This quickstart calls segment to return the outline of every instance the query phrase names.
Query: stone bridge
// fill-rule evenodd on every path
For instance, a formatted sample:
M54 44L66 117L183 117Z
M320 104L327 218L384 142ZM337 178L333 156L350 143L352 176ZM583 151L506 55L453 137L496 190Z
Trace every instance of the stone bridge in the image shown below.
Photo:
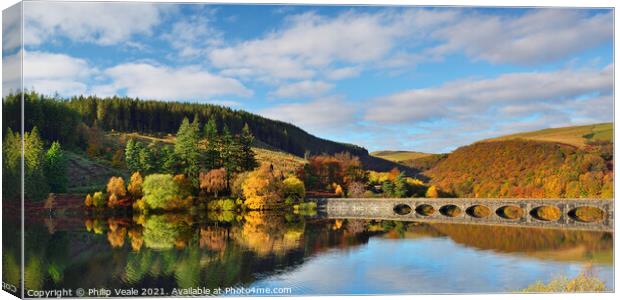
M450 223L496 225L547 228L607 231L613 231L613 217L614 201L610 199L512 199L450 198L321 198L312 200L317 201L319 209L329 218L398 220L403 221ZM579 213L585 206L598 217L594 220L584 220ZM550 213L551 218L541 216L539 212L543 206Z

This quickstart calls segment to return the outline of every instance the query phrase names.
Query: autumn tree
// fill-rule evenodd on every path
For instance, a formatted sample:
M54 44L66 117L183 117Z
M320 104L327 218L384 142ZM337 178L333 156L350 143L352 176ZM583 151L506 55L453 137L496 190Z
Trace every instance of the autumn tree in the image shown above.
M168 209L173 208L171 204L174 200L174 198L179 196L180 191L178 185L174 182L172 174L152 174L145 177L143 185L143 190L145 202L150 208L157 209Z
M112 208L119 206L121 202L125 197L127 195L127 191L125 187L125 183L122 177L111 177L107 185L107 191L109 196L108 201L108 206Z
M140 199L143 195L142 188L143 182L143 178L140 172L134 172L131 177L130 180L127 190L130 196L134 199Z
M247 178L242 185L246 207L253 210L269 209L277 206L282 202L282 182L279 176L276 175L271 166L265 164L254 171L250 172Z
M439 192L436 186L433 185L428 188L428 189L425 196L427 198L438 198L439 196Z
M298 202L304 199L306 192L304 184L301 180L294 176L290 176L283 181L283 196L287 202L294 203Z
M223 167L218 169L211 170L206 173L200 173L200 188L208 192L209 193L213 193L218 198L218 193L223 191L227 188L226 181L226 175L227 177L226 171Z

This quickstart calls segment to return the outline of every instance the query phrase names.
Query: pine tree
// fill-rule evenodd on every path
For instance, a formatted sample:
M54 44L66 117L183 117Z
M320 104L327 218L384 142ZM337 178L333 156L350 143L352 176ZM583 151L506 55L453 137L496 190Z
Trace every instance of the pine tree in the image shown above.
M48 150L46 154L45 174L48 181L48 184L52 192L66 192L68 183L67 172L67 163L65 155L63 150L62 150L59 142L55 141Z
M214 118L210 118L208 122L204 127L204 136L206 141L205 162L205 169L215 169L221 167L220 156L220 150L219 152L220 144L220 140L218 136L218 132L216 123Z
M138 150L136 146L136 142L132 139L131 139L126 143L125 150L125 161L128 168L131 172L133 172L138 171L139 167L139 154Z
M150 145L149 147L145 147L141 146L143 147L139 147L138 157L139 165L139 171L143 172L144 174L148 174L154 171L155 169L155 159L152 153Z
M252 145L254 138L251 132L247 123L243 127L240 137L239 135L240 157L240 167L242 171L248 171L252 170L258 166L257 161L255 157L256 155L252 149Z
M198 148L199 134L199 129L198 118L195 118L193 123L190 124L188 119L184 118L179 128L176 138L176 142L174 148L174 152L179 164L180 170L183 174L185 174L190 178L197 180L200 167L200 161L199 163L200 153Z
M228 126L224 126L223 132L221 140L220 153L222 161L222 164L225 169L227 173L227 186L229 186L229 182L231 177L233 173L237 172L239 168L239 162L238 158L239 150L239 145L228 129Z

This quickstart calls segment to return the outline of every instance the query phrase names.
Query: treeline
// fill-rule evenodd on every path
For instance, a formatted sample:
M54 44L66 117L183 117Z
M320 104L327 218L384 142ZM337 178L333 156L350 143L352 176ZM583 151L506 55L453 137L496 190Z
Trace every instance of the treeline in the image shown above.
M26 132L23 137L24 161L24 172L23 176L24 182L24 198L28 200L41 200L50 192L66 192L68 183L67 172L67 160L59 142L54 141L47 149L36 126L30 132ZM3 164L2 168L3 176L3 191L2 195L4 199L19 200L21 191L21 176L22 137L18 132L14 132L9 127L4 134L2 149L3 159Z
M247 112L216 105L195 103L167 102L124 97L101 98L93 96L78 96L67 99L46 96L27 91L24 95L25 113L25 127L27 132L36 126L41 130L42 137L47 140L57 140L64 144L68 142L74 144L78 142L74 132L81 122L90 127L95 126L105 131L113 130L127 132L133 131L151 134L172 134L176 132L181 121L185 118L198 117L198 122L205 124L210 120L214 120L218 130L223 131L225 125L234 134L240 134L243 128L247 124L256 138L269 145L301 157L309 153L313 154L347 152L357 155L367 155L367 150L358 146L339 143L315 137L296 126L283 122L272 120ZM5 127L18 128L19 119L15 117L20 115L19 102L22 94L5 96L4 101L4 117L7 121Z
M522 197L531 198L535 197L598 198L613 198L613 152L608 150L614 148L610 142L595 142L582 149L557 143L521 140L511 140L494 142L482 142L459 148L450 154L425 174L432 178L431 184L438 186L443 191L457 197Z

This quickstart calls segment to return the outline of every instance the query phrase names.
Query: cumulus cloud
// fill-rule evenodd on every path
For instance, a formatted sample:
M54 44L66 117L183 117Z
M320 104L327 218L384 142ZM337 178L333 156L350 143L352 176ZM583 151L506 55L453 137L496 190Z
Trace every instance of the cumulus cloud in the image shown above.
M453 150L457 146L468 144L483 139L508 134L545 128L606 122L613 120L613 64L600 69L566 69L549 72L529 72L504 74L494 78L457 80L434 87L416 89L400 92L375 99L366 106L365 121L375 127L394 128L402 128L398 135L388 130L382 135L380 144L389 144L397 140L401 148L417 149L421 151L442 152Z
M286 104L281 105L259 111L258 113L266 117L291 123L311 132L317 133L320 132L323 136L332 132L336 132L346 128L356 121L358 108L338 97L326 97L307 102Z
M98 71L94 68L89 66L88 62L82 59L69 56L68 55L33 51L20 51L16 54L4 57L3 78L3 95L7 95L10 90L16 91L20 89L21 71L21 55L23 55L23 87L29 89L34 89L39 93L51 95L57 93L63 95L73 95L85 93L88 88L86 81Z
M209 52L211 63L219 68L236 70L243 69L255 76L262 76L266 75L277 78L294 79L307 79L325 71L333 78L343 78L360 72L353 66L347 66L343 69L337 70L327 67L337 61L356 65L379 60L388 56L399 40L405 36L411 36L413 27L417 33L429 27L446 21L455 16L453 12L407 9L397 11L384 11L377 13L363 13L350 11L331 18L312 13L306 13L289 16L284 28L272 32L261 38L241 42L235 45L214 49Z
M435 55L444 55L457 52L463 52L474 59L488 61L492 63L510 63L524 65L530 65L553 61L612 40L613 36L613 11L607 11L593 15L585 10L556 9L536 9L519 16L474 14L470 15L463 15L458 21L434 31L431 37L443 42L438 46L426 52Z
M280 86L277 90L269 95L280 98L289 98L312 97L316 97L320 96L324 94L328 91L333 88L333 85L322 81L317 81L306 80L297 82Z
M222 43L222 36L221 32L213 27L210 19L212 11L204 15L191 16L187 18L183 18L172 25L170 32L163 34L162 38L170 43L171 47L178 51L177 55L182 58L195 58L206 54L206 48L218 45Z
M495 110L506 112L517 112L521 110L528 110L529 105L545 103L552 105L561 105L568 100L595 94L611 94L613 87L613 64L599 70L573 70L567 69L551 72L532 72L503 74L496 78L460 80L446 83L442 86L410 90L382 97L374 101L373 109L365 115L368 120L386 123L428 121L440 118L468 115L473 116Z
M165 4L133 3L77 2L35 2L24 2L24 45L39 45L47 41L56 39L60 37L65 37L77 42L88 42L103 45L111 45L130 40L133 35L140 34L151 34L153 29L161 20L163 12L172 8L172 6Z
M104 70L103 74L111 79L112 83L94 87L94 92L103 94L112 91L118 92L124 90L128 96L153 99L174 100L198 100L223 95L251 96L252 92L237 80L211 73L198 66L188 66L175 68L145 63L128 63L115 66Z

